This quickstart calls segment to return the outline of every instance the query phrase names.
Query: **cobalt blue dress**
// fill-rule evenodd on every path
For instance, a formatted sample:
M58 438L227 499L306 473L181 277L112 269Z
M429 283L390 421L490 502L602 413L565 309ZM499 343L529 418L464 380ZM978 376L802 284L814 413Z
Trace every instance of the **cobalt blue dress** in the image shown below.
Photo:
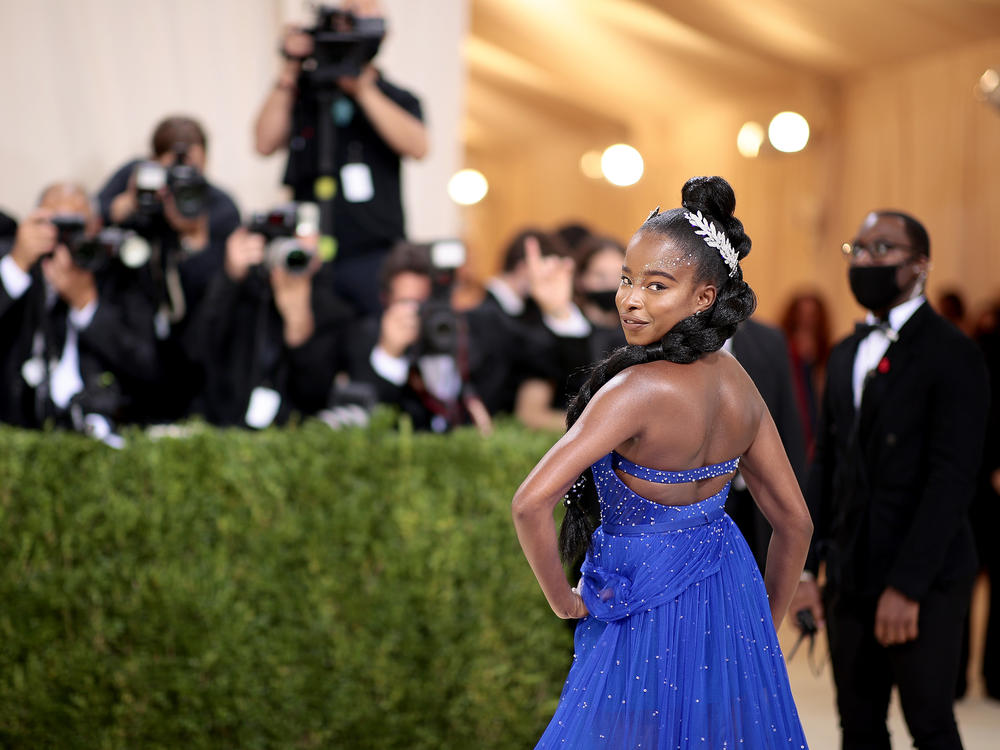
M743 536L723 508L730 484L710 498L687 506L668 506L642 498L625 485L613 469L653 482L684 483L735 472L739 459L684 472L666 472L639 466L612 452L592 466L602 517L582 568L582 596L590 614L576 627L574 659L557 710L536 748L610 749L761 748L806 748L761 575Z

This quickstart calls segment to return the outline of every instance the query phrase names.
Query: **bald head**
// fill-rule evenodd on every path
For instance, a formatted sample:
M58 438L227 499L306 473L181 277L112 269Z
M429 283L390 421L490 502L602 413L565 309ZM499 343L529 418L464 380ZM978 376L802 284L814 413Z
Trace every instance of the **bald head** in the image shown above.
M341 9L345 11L350 12L359 17L381 17L382 13L377 0L342 0Z
M99 216L95 211L92 202L85 189L77 183L67 182L58 182L49 185L42 192L39 199L38 206L49 211L54 215L65 214L72 214L82 216L86 224L88 234L96 232L99 227Z
M90 200L85 190L79 184L68 182L57 182L49 185L43 189L38 201L38 206L62 213L84 213L90 211Z

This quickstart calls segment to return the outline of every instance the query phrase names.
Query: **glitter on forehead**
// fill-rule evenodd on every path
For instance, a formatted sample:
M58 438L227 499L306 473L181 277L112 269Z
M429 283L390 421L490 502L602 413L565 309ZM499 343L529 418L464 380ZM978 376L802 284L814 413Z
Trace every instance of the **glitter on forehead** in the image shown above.
M689 268L696 267L699 261L697 254L685 248L681 248L671 243L663 243L656 251L655 256L647 262L639 266L638 270L644 274L657 271L666 272L682 268Z

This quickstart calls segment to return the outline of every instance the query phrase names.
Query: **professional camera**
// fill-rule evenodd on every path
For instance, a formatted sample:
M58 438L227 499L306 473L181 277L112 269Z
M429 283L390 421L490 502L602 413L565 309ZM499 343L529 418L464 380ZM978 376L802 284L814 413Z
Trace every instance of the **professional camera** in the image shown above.
M57 243L66 246L75 265L80 268L93 272L103 268L110 260L117 259L128 268L138 268L146 263L150 256L150 247L148 242L134 231L113 227L103 229L93 236L87 237L84 217L77 214L60 214L52 217L51 221L57 230Z
M246 227L249 232L263 235L267 242L265 254L265 263L269 268L280 267L291 273L303 273L308 269L316 251L302 243L301 238L318 234L318 208L315 203L303 202L285 204L269 211L253 213Z
M143 161L138 164L135 171L138 210L141 215L148 217L159 213L162 209L161 191L165 186L171 195L179 213L186 218L196 218L207 211L208 183L197 167L187 163L187 145L183 143L176 143L173 150L176 156L175 161L169 168L155 161Z
M385 18L357 17L353 13L321 4L317 9L317 18L315 26L305 30L314 38L314 51L302 66L316 86L335 85L337 77L346 76L357 77L365 64L374 58L386 33Z
M451 293L456 271L465 261L465 246L457 240L445 240L436 242L430 245L431 277L432 288L430 298L420 307L420 333L417 346L418 356L440 354L456 354L460 321L451 304Z

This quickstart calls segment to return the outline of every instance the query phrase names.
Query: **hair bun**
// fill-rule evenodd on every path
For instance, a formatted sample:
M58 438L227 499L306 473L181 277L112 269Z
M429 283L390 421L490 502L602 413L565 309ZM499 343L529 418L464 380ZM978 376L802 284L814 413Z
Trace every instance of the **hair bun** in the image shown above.
M695 212L700 211L710 219L715 221L727 234L740 260L746 257L750 252L751 242L744 230L742 222L734 216L735 206L735 194L732 187L724 178L717 176L700 176L690 178L682 187L682 206L689 211Z
M726 220L733 216L736 204L734 191L728 182L724 178L716 176L700 176L690 178L682 188L682 205L689 210L696 211L700 210L711 217L720 220Z

